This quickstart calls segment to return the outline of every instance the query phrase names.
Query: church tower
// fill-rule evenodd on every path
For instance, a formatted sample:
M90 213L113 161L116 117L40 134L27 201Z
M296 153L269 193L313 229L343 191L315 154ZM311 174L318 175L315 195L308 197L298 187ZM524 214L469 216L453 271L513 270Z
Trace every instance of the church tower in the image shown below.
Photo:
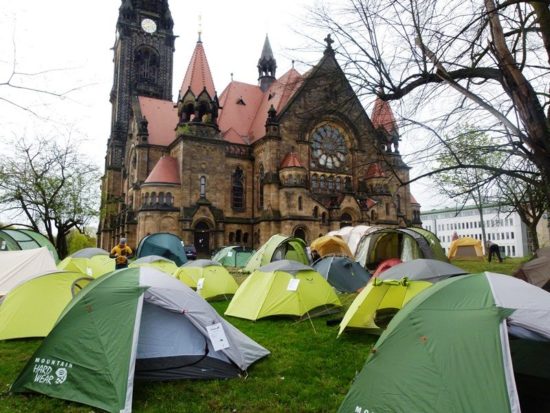
M263 47L261 55L257 65L259 75L258 82L259 80L259 85L264 93L269 87L276 79L276 73L277 65L271 47L267 34L265 40Z
M114 216L119 213L119 203L123 196L122 181L125 148L128 135L131 115L131 103L134 96L146 96L171 101L172 94L173 60L174 49L173 21L167 0L121 0L116 28L116 38L114 48L114 76L110 99L112 105L111 124L111 132L108 141L105 162L105 173L102 184L102 219L99 227L102 234L112 234ZM101 240L101 245L105 246L113 243L114 240Z

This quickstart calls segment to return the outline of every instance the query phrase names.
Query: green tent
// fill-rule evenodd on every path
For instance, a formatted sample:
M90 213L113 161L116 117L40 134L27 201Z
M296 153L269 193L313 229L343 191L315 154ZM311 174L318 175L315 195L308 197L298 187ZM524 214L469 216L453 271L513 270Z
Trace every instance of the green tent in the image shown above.
M252 320L256 320L265 317L278 315L301 316L308 314L315 309L331 309L342 306L334 290L322 276L310 267L293 261L281 260L269 264L260 268L250 275L241 285L235 294L226 311L226 315Z
M79 272L72 272L58 271L39 276L23 283L11 290L4 299L0 309L0 340L30 337L44 337L48 335L63 310L75 295L94 278L84 276Z
M241 268L246 266L250 258L256 251L240 246L229 246L223 248L215 254L212 258L213 261L217 261L224 266L229 267L237 267Z
M181 267L174 273L175 277L179 279L191 287L196 289L199 295L205 299L225 298L234 294L238 290L238 285L235 280L227 270L219 263L215 261L203 259L193 261L189 261ZM193 282L194 286L185 281L190 278Z
M176 235L169 233L156 233L144 237L140 242L138 246L136 256L140 258L152 255L161 256L175 262L177 266L180 266L187 262L187 258L185 252L182 240Z
M432 232L422 228L414 227L409 227L408 229L417 233L423 236L427 241L432 251L434 259L445 262L448 262L448 259L444 249L441 246L439 238Z
M415 296L425 289L433 285L429 282L423 281L410 281L405 278L401 280L381 280L375 277L357 296L352 303L345 314L340 324L339 335L347 328L359 328L375 334L380 334L388 321ZM380 325L382 321L385 325Z
M300 238L284 236L285 235L275 234L259 249L250 258L244 270L246 272L251 273L257 269L270 263L271 262L279 260L292 260L306 265L310 263L307 255L305 242Z
M103 249L97 248L84 248L67 257L58 264L57 268L61 270L72 271L76 271L88 276L94 277L96 278L102 275L115 270L115 260L109 257L109 253Z
M169 275L150 267L141 267L118 270L97 279L82 290L65 309L54 328L29 360L11 387L12 392L32 391L93 406L111 412L131 412L134 379L153 380L165 380L238 377L255 361L269 354L268 351L221 318L214 309L191 289Z
M179 269L175 262L169 259L160 256L154 255L150 255L138 259L130 263L129 266L131 268L135 268L143 266L148 267L152 267L162 271L169 274L173 274Z
M520 412L550 412L550 402L547 390L550 383L550 295L546 291L510 276L490 273L481 273L450 278L435 284L414 297L393 319L374 347L364 367L357 377L339 409L340 413L395 412L452 413L475 412L491 413Z
M58 254L54 246L46 237L39 233L31 230L15 229L5 229L0 231L0 251L8 251L33 249L42 247L46 247L50 252L57 264L59 260Z

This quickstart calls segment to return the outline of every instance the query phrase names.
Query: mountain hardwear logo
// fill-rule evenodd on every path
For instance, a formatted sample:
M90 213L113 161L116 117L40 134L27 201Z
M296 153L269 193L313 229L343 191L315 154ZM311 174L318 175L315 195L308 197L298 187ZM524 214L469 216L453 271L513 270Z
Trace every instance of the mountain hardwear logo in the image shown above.
M57 360L46 359L40 358L36 358L34 368L33 366L34 380L35 383L51 385L55 384L59 385L64 383L68 376L68 369L73 368L72 363L65 362Z

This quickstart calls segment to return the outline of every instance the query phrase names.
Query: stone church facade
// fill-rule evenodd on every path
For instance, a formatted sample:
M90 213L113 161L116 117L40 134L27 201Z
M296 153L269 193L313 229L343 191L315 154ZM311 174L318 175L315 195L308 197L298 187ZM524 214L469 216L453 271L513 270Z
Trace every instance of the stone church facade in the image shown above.
M293 68L277 78L277 65L267 37L258 62L259 83L250 84L232 80L218 97L200 35L175 103L171 98L174 43L173 22L167 0L123 0L120 8L114 52L115 75L111 94L112 112L111 134L108 142L103 181L99 246L109 249L124 235L134 247L147 234L158 232L174 233L204 252L227 244L240 244L257 248L276 232L299 236L309 241L343 226L360 224L390 226L416 225L420 223L420 207L403 183L409 179L409 168L402 160L398 150L399 134L391 109L386 102L376 100L372 116L368 116L337 62L330 37L325 38L327 45L317 64L303 75Z

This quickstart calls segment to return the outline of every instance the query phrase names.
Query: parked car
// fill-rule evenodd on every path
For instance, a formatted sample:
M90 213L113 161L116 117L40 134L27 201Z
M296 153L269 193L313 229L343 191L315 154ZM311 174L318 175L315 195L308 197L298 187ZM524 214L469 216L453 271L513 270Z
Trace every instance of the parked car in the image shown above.
M185 245L184 248L186 256L188 260L196 260L197 258L197 251L194 245L192 244L190 245Z

